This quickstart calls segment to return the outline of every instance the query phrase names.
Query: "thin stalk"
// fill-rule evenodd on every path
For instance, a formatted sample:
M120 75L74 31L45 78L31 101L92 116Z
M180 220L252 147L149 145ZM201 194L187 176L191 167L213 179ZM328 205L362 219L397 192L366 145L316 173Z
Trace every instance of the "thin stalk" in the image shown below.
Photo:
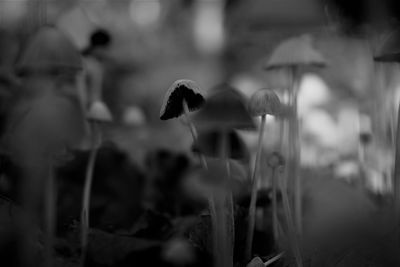
M278 244L279 238L279 231L278 233L279 227L279 223L277 215L277 188L276 173L276 169L274 166L272 169L272 214L273 233L274 239L276 244Z
M394 212L396 223L397 233L399 233L400 231L400 178L400 103L398 109L397 121L396 142L395 162L394 171L394 179L393 183L394 187Z
M46 185L46 190L45 213L46 231L45 240L45 267L53 267L54 262L53 255L53 249L55 237L56 213L56 183L54 175L53 164L52 159L48 159L48 175Z
M234 203L233 196L230 185L231 185L232 179L231 174L230 155L231 153L229 147L230 142L229 138L229 134L224 134L225 138L225 143L227 144L225 147L225 158L227 174L227 178L228 178L226 187L227 189L226 203L228 207L228 217L227 228L229 235L227 236L231 239L228 242L229 255L233 260L234 251L235 235L235 231L234 208ZM233 264L229 266L233 266Z
M262 145L265 126L266 118L266 114L261 117L261 127L260 125L257 147L258 148L255 161L254 166L252 173L252 187L250 204L249 208L248 223L245 254L246 260L250 260L252 255L252 248L254 232L255 222L256 209L257 191L258 180L260 180L256 178L259 177L258 172L261 157L262 149Z
M268 260L264 263L264 267L265 265L266 267L272 264L283 257L284 253L285 252L282 252L272 258Z
M297 267L303 267L301 253L300 251L298 239L296 232L295 223L294 223L289 200L287 189L287 183L284 179L281 183L281 191L283 204L284 212L285 217L288 231L288 235L290 240L289 244L292 246L293 253L295 257L297 265Z
M219 251L218 255L214 255L216 263L215 267L216 266L231 267L233 266L233 261L232 240L229 238L231 227L229 212L230 213L229 209L227 215L225 205L229 197L228 188L224 188L220 196L216 196L217 200L217 207L216 211L217 221L217 227L215 233L217 237L217 251ZM220 153L221 161L223 162L227 160L227 155L226 151L227 143L227 134L224 130L221 134L220 149ZM230 183L227 180L226 183Z
M293 195L295 218L295 223L297 230L297 232L300 236L302 232L302 194L301 183L299 173L300 148L299 139L299 125L297 111L298 85L297 68L292 66L291 70L292 84L292 89L290 93L291 97L292 113L290 126L293 128L289 130L289 139L291 146L291 153L293 153L292 158L293 156L292 165L293 163L291 177L292 175L294 190Z
M89 218L90 208L90 199L95 163L97 156L98 150L98 146L101 142L101 134L96 124L96 122L92 122L92 146L89 157L86 173L84 188L82 203L81 222L81 244L82 248L81 261L82 266L84 266L86 258L88 242L88 235L90 224ZM98 135L98 140L96 140L96 135Z
M184 115L186 120L189 126L190 131L194 142L196 142L198 139L198 135L195 127L191 121L189 115L189 109L186 101L184 100L183 99L183 103ZM199 157L202 165L204 168L204 169L208 169L207 162L203 154L201 153L199 153Z

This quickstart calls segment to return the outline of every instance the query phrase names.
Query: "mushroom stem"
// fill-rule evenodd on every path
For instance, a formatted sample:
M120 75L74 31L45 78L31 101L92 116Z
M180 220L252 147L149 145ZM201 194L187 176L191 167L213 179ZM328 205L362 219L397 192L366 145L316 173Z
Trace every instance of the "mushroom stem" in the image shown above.
M186 101L184 99L183 101L183 106L185 118L189 126L190 131L194 142L196 142L198 138L198 135L196 129L194 125L191 121L189 115L189 109ZM208 169L207 160L206 162L205 156L201 153L199 153L199 157L202 165L205 169Z
M88 161L85 180L83 196L82 202L81 223L81 244L82 248L81 261L82 266L84 266L86 258L87 249L88 241L89 221L90 203L90 199L93 177L94 169L98 151L98 146L101 142L101 134L98 128L97 122L91 122L92 130L92 145ZM95 139L97 134L97 140Z
M286 182L284 178L281 183L281 190L283 205L286 224L288 230L289 242L290 246L292 246L293 253L297 263L297 267L303 267L300 249L296 232L295 224L293 218L290 206L290 203L288 195L287 186L287 180ZM279 171L278 169L278 173L279 175Z
M297 111L298 84L299 80L298 75L298 71L296 67L291 67L292 89L290 93L290 97L292 108L292 113L290 119L291 119L289 133L289 147L292 159L291 162L292 167L289 167L289 177L292 178L294 190L293 195L294 206L295 220L296 229L298 234L301 234L302 230L302 204L301 183L299 173L300 148L299 139L299 125Z
M266 119L266 115L261 115L261 124L260 126L257 147L258 148L252 173L252 187L250 204L249 208L248 223L247 235L246 244L246 249L245 253L246 260L250 260L251 256L253 239L255 223L256 206L257 194L257 189L258 181L257 177L259 177L258 172L261 157L262 149L262 145L265 126Z
M56 199L57 201L56 193L56 182L55 180L52 160L51 157L48 161L48 175L46 185L46 190L45 213L46 228L45 243L45 264L44 266L48 267L52 267L54 263L53 260L53 249L55 236L56 214Z
M395 216L397 233L399 233L400 221L400 103L398 109L397 121L396 142L395 162L394 171L394 182L393 180L394 188L394 214Z
M278 225L279 223L277 215L277 188L276 171L276 167L273 167L272 170L271 181L272 179L272 218L273 230L273 234L275 241L276 245L278 243L279 239L279 234L278 229L279 231Z
M230 202L231 198L229 196L229 188L227 185L223 190L223 191L220 195L216 196L216 207L217 227L213 233L217 246L215 250L218 254L214 255L215 259L215 266L233 267L233 242L231 232L232 224L231 226L230 220L232 220L231 212L228 207L228 215L226 212L226 204ZM226 151L227 143L227 134L224 130L221 134L220 149L220 156L222 161L227 160L227 155ZM227 180L226 183L230 183Z

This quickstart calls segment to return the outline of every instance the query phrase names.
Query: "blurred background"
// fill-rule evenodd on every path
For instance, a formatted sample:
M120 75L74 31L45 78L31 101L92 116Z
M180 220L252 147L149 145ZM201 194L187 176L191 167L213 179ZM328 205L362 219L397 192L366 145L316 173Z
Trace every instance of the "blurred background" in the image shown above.
M174 178L183 166L189 165L186 158L191 152L192 138L183 119L160 121L160 109L169 86L177 79L195 80L206 96L215 85L225 82L239 90L247 101L255 91L263 88L274 89L283 104L289 104L287 91L291 84L285 71L266 71L265 66L274 50L286 39L306 34L312 37L313 47L326 60L326 68L308 68L299 80L298 106L301 169L313 171L304 175L308 178L323 177L343 179L348 184L355 184L362 180L363 188L378 195L391 194L395 151L395 132L400 91L400 68L397 63L377 62L373 58L387 52L386 44L398 39L397 27L400 10L396 1L293 0L0 0L0 86L1 116L9 116L8 109L15 109L21 102L20 92L12 86L16 67L32 37L43 25L52 25L64 34L82 56L85 72L92 80L88 82L100 92L92 94L104 101L111 111L113 122L104 127L105 138L129 157L136 168L126 169L117 164L122 157L108 158L105 151L103 174L108 177L121 176L134 172L137 177L155 176L167 168L169 172L159 174ZM139 217L126 219L126 203L132 203L130 192L121 181L111 185L108 180L104 186L100 185L96 190L106 195L110 186L123 197L99 213L106 215L94 224L104 230L118 223L129 225ZM268 116L263 147L268 153L282 149L282 138L288 138L282 131L281 117ZM342 207L353 201L354 191L344 192L330 184L320 185L318 179L310 181L319 193L318 200L330 195L330 204ZM257 131L238 131L253 156L257 148ZM71 204L81 188L79 183L74 190L60 193L65 201L61 209L79 204ZM139 180L134 181L136 202L140 202L144 191L154 199L157 192L148 193ZM93 32L102 31L97 42L104 44L95 52L87 50L93 45ZM43 111L50 114L59 112L61 107L56 103ZM62 174L66 177L79 175L67 168ZM323 202L318 212L329 210L328 203ZM362 194L360 202L364 209L369 203ZM35 104L44 106L52 101L51 97ZM7 181L0 178L0 188L8 188ZM158 185L160 189L169 190L167 183ZM268 188L270 181L263 178L263 186ZM84 169L78 158L77 169ZM110 204L98 199L97 205ZM117 168L121 173L106 173ZM25 87L34 85L24 79ZM0 150L8 150L6 141ZM347 197L339 201L339 192ZM45 85L35 84L39 91ZM39 127L34 122L31 130ZM128 205L128 211L137 209ZM19 103L9 107L8 103ZM327 222L321 219L321 226ZM353 212L349 210L343 217ZM166 200L160 197L160 203ZM72 217L76 219L78 211Z
M102 84L102 94L117 121L111 130L112 138L140 161L144 151L156 147L186 151L192 139L179 120L165 122L158 120L158 114L165 92L174 80L184 78L195 80L205 92L218 83L227 81L248 96L260 88L283 89L289 86L284 74L264 72L263 66L274 48L286 38L306 33L312 34L315 40L315 46L327 60L330 67L308 73L301 80L298 104L301 123L301 160L304 165L335 165L340 175L351 176L359 157L359 131L372 132L373 128L382 130L390 119L389 114L395 114L399 82L395 75L397 68L394 64L381 67L379 72L373 61L373 56L386 32L391 29L386 22L392 18L388 13L384 21L376 19L384 15L372 13L365 3L345 4L339 1L297 0L247 0L171 0L167 1L151 0L93 0L89 1L51 0L2 0L0 4L0 21L1 69L11 68L28 38L41 25L48 24L55 25L69 37L78 50L82 50L88 46L91 34L98 28L104 29L110 34L112 41L101 62L104 72ZM385 138L373 138L366 150L365 160L370 162L371 173L384 173L392 166L393 152L386 142L391 138L382 133ZM275 121L271 118L268 122L265 146L272 149L277 145L279 135ZM243 133L250 147L255 145L256 133ZM364 22L380 22L364 28ZM377 91L384 93L378 100L375 96Z

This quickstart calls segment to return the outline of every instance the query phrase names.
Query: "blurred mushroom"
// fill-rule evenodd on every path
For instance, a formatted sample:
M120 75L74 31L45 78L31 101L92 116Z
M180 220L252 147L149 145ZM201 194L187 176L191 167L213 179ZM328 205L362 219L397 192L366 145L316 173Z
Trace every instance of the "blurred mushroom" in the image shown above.
M297 114L297 101L298 89L301 78L302 71L306 68L313 67L321 68L327 65L325 58L313 47L313 38L309 35L302 35L302 36L289 39L283 42L275 48L265 66L265 70L275 70L277 69L288 70L292 84L292 87L289 91L289 102L293 110L289 122L289 155L293 155L293 159L289 160L290 166L288 166L288 177L293 178L294 188L294 206L297 230L301 233L302 227L302 223L301 186L299 174L299 159L300 155L299 140L299 128Z
M398 105L397 110L397 128L395 132L395 159L393 179L394 205L394 215L397 227L399 227L400 223L400 104L396 104ZM394 64L398 65L400 62L400 49L398 45L400 40L399 36L397 32L395 32L389 37L383 45L381 49L374 57L375 62L377 63Z
M273 90L265 89L261 89L253 94L249 100L248 107L250 114L257 117L261 117L261 124L259 130L259 134L257 146L257 152L253 169L252 170L252 176L251 181L252 185L251 194L251 199L249 209L249 216L247 233L246 246L246 260L251 258L255 221L256 210L257 188L260 175L258 173L263 145L263 139L266 119L266 115L270 115L275 116L280 113L281 107L279 98Z
M107 30L103 29L97 29L91 34L89 44L82 52L83 55L87 56L96 52L99 48L102 49L108 48L111 44L112 43L112 39L110 34Z
M193 121L201 130L205 131L210 130L219 132L220 139L217 145L221 160L226 162L227 172L228 178L230 175L230 167L229 158L231 157L231 153L229 145L229 132L235 129L254 129L255 125L246 108L244 98L236 89L227 84L221 84L216 86L211 90L212 94L208 97L204 107L193 116ZM221 255L213 255L217 257L216 261L220 264L215 266L221 266L221 262L225 262L228 266L232 266L233 262L234 232L234 210L232 192L227 192L225 200L229 209L228 211L229 221L224 230L231 234L227 235L227 237L232 238L222 241L228 245L223 247L229 250ZM226 257L226 259L219 259L219 257ZM214 236L214 239L219 239L218 236ZM216 203L217 207L220 203Z
M83 70L83 65L81 57L68 38L62 33L54 27L46 26L39 29L37 33L29 40L22 54L17 63L16 69L19 75L27 75L36 73L51 74L71 73L74 74Z
M16 64L16 72L20 75L21 79L19 94L16 98L11 109L7 124L7 144L22 165L25 174L23 204L33 217L38 214L37 207L42 198L40 192L45 187L45 223L46 227L45 250L46 266L51 266L54 237L55 233L56 193L55 179L53 173L54 165L58 154L75 145L79 142L84 132L83 121L83 112L80 108L76 96L76 78L83 69L81 57L67 37L54 27L45 26L41 28L29 39ZM29 228L25 234L29 236ZM48 177L44 181L43 177Z
M189 112L197 110L201 108L205 102L205 100L202 94L199 86L193 81L186 79L182 79L174 82L166 92L160 112L160 120L167 120L179 117L182 115L184 115L189 126L194 142L198 139L196 129L191 121L189 116ZM200 157L203 167L207 168L207 165L204 156L200 155Z
M82 200L81 223L81 238L82 252L81 256L82 264L86 263L85 262L87 249L89 224L89 219L90 199L93 177L95 163L99 147L102 141L101 131L99 128L101 124L108 123L112 122L112 116L108 108L104 102L100 101L96 101L91 104L87 114L87 118L90 124L91 128L91 147L86 173Z

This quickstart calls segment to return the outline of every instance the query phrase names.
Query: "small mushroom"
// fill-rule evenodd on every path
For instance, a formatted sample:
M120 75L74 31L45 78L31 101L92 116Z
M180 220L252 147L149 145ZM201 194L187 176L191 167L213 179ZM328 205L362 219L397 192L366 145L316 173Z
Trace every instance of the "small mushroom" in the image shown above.
M17 63L16 70L21 75L37 73L56 74L65 72L74 74L83 70L83 64L81 56L67 37L55 27L46 26L39 29L39 31L28 41L27 45Z
M198 85L193 81L185 79L174 81L166 93L160 113L160 120L166 120L178 117L182 115L188 116L188 112L197 110L203 105L205 101L203 96Z
M251 255L255 223L256 204L257 194L257 189L259 178L258 173L263 145L263 139L266 119L266 115L270 115L275 116L279 114L281 109L281 103L279 98L273 90L265 89L261 89L252 95L249 101L248 107L250 114L254 116L261 116L261 125L259 129L259 134L257 146L257 152L254 166L252 170L252 176L251 183L252 181L251 199L249 209L249 219L247 236L246 243L246 258L250 259Z
M167 120L179 117L182 115L184 115L188 124L194 143L197 139L197 131L190 118L189 115L190 112L200 109L205 102L205 100L201 92L200 88L194 81L186 79L182 79L176 81L170 86L165 95L163 103L160 112L160 120ZM202 163L203 167L207 168L207 164L205 159L203 155L200 155L200 159Z
M90 122L97 123L104 123L111 122L113 119L110 111L106 105L103 101L94 101L91 105L89 109L87 114L87 118Z
M81 261L84 265L87 249L89 224L89 220L90 198L93 179L94 167L98 152L99 147L102 141L101 131L98 127L102 124L112 122L112 117L111 113L106 105L103 101L96 101L91 104L87 114L87 118L90 124L91 128L91 139L92 143L87 167L83 192L82 204L81 219L81 246L82 244Z
M83 50L82 54L86 56L92 54L99 48L107 48L111 45L112 41L112 39L110 33L106 30L101 28L96 30L92 33L90 37L90 41L88 47Z
M303 71L308 68L318 68L325 67L327 64L326 60L320 52L314 48L312 37L308 34L306 34L301 36L288 39L284 41L278 46L273 51L264 68L269 71L278 69L283 70L288 70L292 84L292 87L289 91L289 101L292 108L292 113L289 122L289 144L290 154L293 155L293 160L290 161L292 166L288 166L288 177L293 178L294 188L294 206L297 229L300 235L302 228L302 217L301 194L301 186L299 174L299 160L300 156L299 135L299 128L297 114L297 99L299 83L301 79L302 70Z

